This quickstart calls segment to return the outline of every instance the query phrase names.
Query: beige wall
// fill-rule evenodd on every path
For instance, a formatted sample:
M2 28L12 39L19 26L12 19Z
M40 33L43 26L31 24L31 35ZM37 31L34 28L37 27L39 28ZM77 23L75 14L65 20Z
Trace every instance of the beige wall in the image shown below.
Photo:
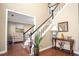
M68 4L64 9L54 20L54 26L55 24L58 28L58 23L61 22L68 21L68 27L69 25L68 30L68 32L63 32L65 36L65 37L70 36L72 36L72 40L73 38L75 42L73 43L75 43L74 46L74 51L79 52L78 46L79 48L78 44L79 46L79 24L78 11L79 13L78 8L78 4L72 3L74 4ZM58 34L58 37L60 37L61 33L60 31ZM69 48L68 46L67 48Z
M41 40L40 49L42 49L48 47L52 45L52 32L49 30L45 35L42 41Z
M4 17L5 14L3 8L3 7L0 3L0 14L1 12L0 17L0 51L4 51L5 47L5 33L4 35L5 31L4 33L5 29L5 25L4 27L5 23L5 15Z
M34 25L28 24L24 26L24 33L26 31Z
M10 9L23 13L28 14L34 16L36 16L36 23L38 27L47 17L48 15L48 8L47 4L37 3L39 4L0 4L1 8L0 6L0 51L4 51L5 49L5 36L4 38L5 30L5 12L6 8ZM46 38L46 40L47 40L47 39Z

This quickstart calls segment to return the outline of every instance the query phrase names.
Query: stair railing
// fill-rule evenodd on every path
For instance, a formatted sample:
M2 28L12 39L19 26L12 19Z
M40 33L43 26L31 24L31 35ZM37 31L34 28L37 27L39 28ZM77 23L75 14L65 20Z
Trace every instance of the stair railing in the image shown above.
M51 18L54 18L54 14L53 14L55 9L58 7L59 3L54 4L56 5L52 5L55 6L53 10L52 9L52 13L40 26L34 31L33 31L31 35L32 35L37 31L38 31L40 28L42 33L43 33L47 27L48 27L52 20Z
M27 30L28 31L23 32L23 42L27 41L26 40L26 33L29 37L29 34L27 34L30 30L34 28L35 25L34 25Z
M49 6L49 8L54 7L52 11L51 9L52 13L42 24L38 27L29 35L30 37L30 41L32 41L34 39L33 36L35 33L39 33L42 38L44 36L42 35L52 22L54 20L52 20L57 13L58 12L63 8L64 4L64 2L61 7L59 3L57 3L52 6ZM30 47L30 52L31 54L31 50L33 43L33 42L31 42Z

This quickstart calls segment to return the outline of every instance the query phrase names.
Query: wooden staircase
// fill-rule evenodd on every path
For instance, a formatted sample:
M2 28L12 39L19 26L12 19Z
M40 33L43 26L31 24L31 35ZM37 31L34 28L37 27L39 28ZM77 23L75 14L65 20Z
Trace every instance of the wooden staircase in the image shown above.
M29 45L30 50L30 54L33 55L34 54L33 50L34 46L34 38L36 33L39 33L41 37L44 37L47 32L51 27L52 25L53 27L53 20L56 15L61 11L59 10L63 10L62 9L65 4L63 3L55 3L57 4L52 4L54 5L50 4L48 6L50 10L51 8L51 15L50 13L48 18L46 18L46 20L39 26L37 27L39 28L37 28L32 32L28 34L26 33L30 32L30 30L34 28L35 25L34 25L25 32L23 32L24 44L24 46L29 44L30 46ZM26 37L27 34L28 37ZM28 43L27 44L27 42L28 42Z

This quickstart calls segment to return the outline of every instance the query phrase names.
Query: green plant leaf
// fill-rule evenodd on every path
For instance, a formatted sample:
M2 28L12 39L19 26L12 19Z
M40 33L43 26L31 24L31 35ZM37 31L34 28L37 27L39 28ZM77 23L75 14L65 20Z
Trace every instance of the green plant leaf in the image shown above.
M43 38L39 36L41 35L37 34L35 36L35 42L34 46L38 48L39 48L39 45L42 39Z
M39 41L39 45L42 39L42 37L40 37Z

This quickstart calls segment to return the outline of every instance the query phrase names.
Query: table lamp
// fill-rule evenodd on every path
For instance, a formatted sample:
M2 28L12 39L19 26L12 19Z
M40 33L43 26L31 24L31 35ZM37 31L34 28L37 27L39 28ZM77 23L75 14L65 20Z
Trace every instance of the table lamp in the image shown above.
M52 37L55 38L57 37L58 32L58 28L55 26L53 26L51 30L52 32Z

